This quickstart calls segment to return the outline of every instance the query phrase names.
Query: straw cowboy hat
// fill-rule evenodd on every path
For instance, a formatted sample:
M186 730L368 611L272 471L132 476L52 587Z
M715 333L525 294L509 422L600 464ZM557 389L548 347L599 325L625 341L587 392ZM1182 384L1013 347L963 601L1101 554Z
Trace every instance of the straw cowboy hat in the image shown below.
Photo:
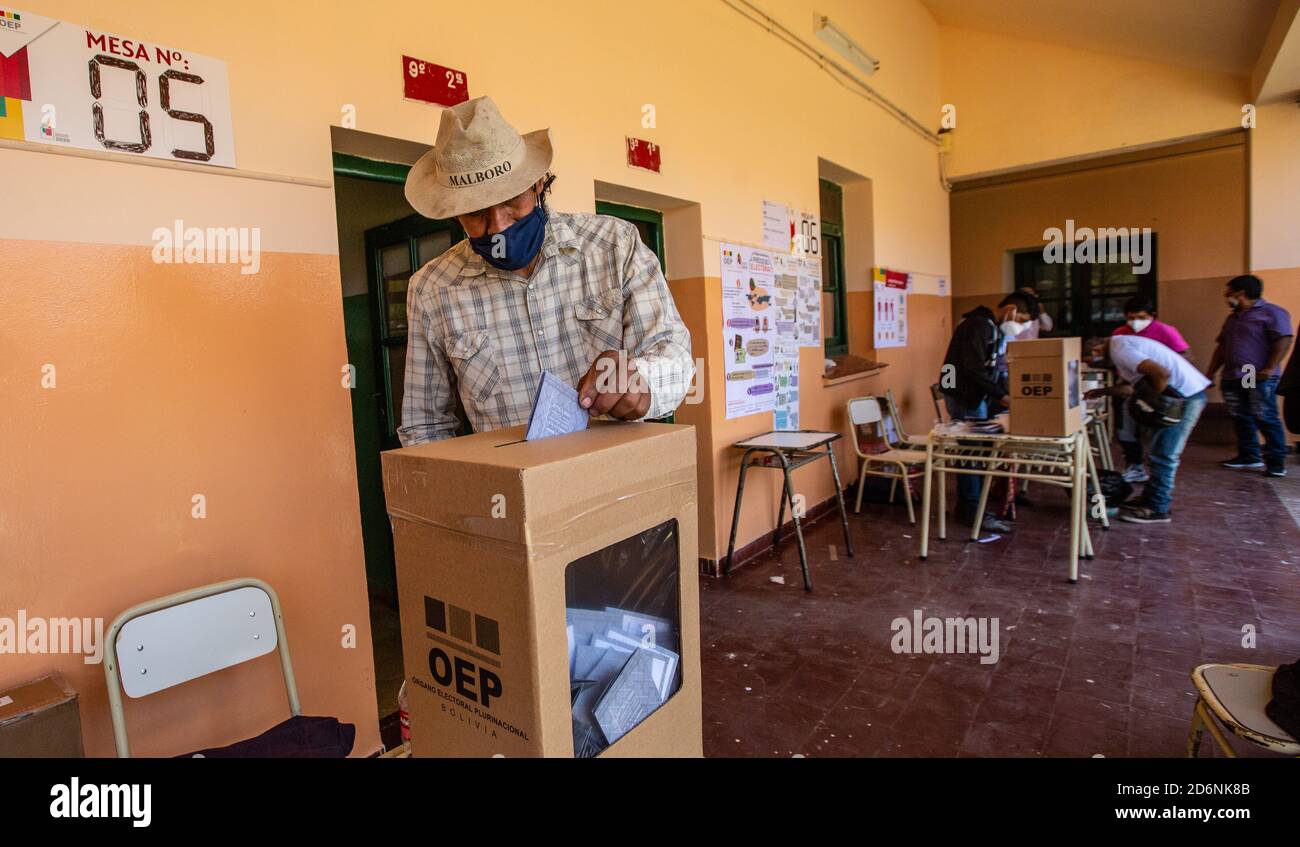
M522 135L503 118L494 102L488 97L479 97L443 110L434 148L419 159L409 172L405 185L405 195L410 205L427 218L444 219L480 210L513 199L545 175L551 164L553 152L549 128Z

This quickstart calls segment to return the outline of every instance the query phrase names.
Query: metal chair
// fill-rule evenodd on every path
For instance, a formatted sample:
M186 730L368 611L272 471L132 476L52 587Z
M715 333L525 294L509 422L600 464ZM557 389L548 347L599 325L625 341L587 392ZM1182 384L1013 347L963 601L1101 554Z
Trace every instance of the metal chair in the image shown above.
M1213 739L1227 757L1237 757L1220 728L1220 724L1234 735L1250 743L1284 755L1300 757L1300 743L1270 719L1265 712L1265 707L1271 698L1271 684L1275 667L1251 664L1203 664L1193 670L1191 676L1198 693L1187 745L1187 757L1198 756L1204 730L1208 730Z
M901 449L891 442L884 422L880 399L873 395L850 399L847 403L848 418L853 429L852 441L861 463L855 512L860 514L865 478L869 475L892 479L889 499L892 504L900 479L903 484L910 522L916 524L915 511L912 501L911 480L924 476L925 450ZM877 452L866 452L860 436L860 427L869 427L884 449Z
M1113 398L1107 397L1088 402L1089 422L1091 448L1098 466L1106 470L1114 470L1114 463L1110 445L1113 437L1112 424L1114 413ZM1081 389L1084 393L1095 388L1108 388L1113 384L1112 373L1106 370L1092 369L1085 369L1081 375Z
M891 446L901 449L925 450L929 440L929 434L921 436L914 436L908 435L903 427L899 410L891 389L887 389L884 398L879 398L886 407L889 419L892 424L895 437L891 438Z
M116 617L108 633L104 665L115 742L119 758L130 757L121 692L134 699L143 697L278 650L290 711L295 718L302 715L284 629L280 603L274 590L262 580L243 578L187 590L136 605Z

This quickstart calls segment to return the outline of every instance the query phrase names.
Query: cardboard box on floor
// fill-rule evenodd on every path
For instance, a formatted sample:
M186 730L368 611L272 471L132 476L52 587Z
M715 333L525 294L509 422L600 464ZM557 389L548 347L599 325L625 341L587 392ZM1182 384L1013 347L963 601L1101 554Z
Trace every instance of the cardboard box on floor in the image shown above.
M1016 435L1063 436L1077 432L1083 425L1084 407L1080 379L1080 339L1076 337L1013 341L1007 344L1007 359L1009 368L1010 416L1010 431Z
M55 673L0 691L0 759L17 758L82 758L84 753L77 692L69 686L61 674Z
M696 454L694 429L690 426L596 421L583 432L526 443L521 426L385 452L382 456L386 502L393 528L412 749L414 756L574 756L573 698L570 686L571 647L565 612L575 587L569 565L652 529L676 539L676 568L664 588L677 601L681 688L601 754L607 756L702 756L702 724L699 652ZM626 594L629 605L644 586Z

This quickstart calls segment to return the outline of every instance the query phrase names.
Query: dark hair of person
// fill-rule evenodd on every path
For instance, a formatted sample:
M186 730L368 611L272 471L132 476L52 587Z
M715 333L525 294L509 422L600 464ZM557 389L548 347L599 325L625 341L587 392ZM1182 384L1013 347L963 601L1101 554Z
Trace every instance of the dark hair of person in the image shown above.
M1153 303L1149 297L1141 296L1134 296L1126 301L1124 305L1124 313L1135 313L1146 312L1152 315L1156 315L1156 310Z
M1037 299L1027 294L1020 292L1013 292L1005 297L1002 301L998 303L998 307L1002 308L1009 305L1015 305L1018 311L1025 312L1036 318L1039 313L1039 308Z
M556 175L548 171L544 178L542 189L540 195L540 200L544 208L546 205L546 197L551 191L553 183L556 179Z
M1248 274L1235 277L1226 284L1229 290L1244 294L1247 299L1256 300L1261 297L1263 290L1263 282L1257 276Z

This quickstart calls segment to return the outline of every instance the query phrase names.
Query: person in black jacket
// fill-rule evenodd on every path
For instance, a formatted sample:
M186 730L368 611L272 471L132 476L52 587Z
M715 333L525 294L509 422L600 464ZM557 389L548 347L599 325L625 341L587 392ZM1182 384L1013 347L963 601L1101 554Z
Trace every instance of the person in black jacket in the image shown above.
M939 382L949 414L954 421L989 418L1009 406L1007 387L999 374L997 358L1004 337L1013 337L1023 331L1032 319L1033 305L1027 295L1017 292L1006 296L995 309L980 306L966 313L955 329L946 354ZM980 475L960 474L957 478L957 520L972 521L977 508L982 482ZM1010 531L1011 525L986 512L982 529L999 532Z

